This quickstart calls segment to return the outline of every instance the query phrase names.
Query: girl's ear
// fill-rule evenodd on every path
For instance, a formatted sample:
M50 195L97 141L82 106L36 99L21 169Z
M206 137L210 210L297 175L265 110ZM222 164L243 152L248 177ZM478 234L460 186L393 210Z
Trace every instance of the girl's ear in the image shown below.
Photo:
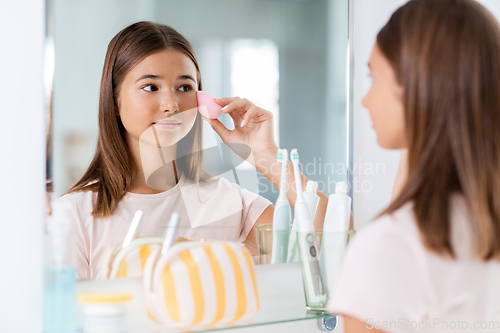
M114 111L116 116L119 117L120 115L119 109L116 103L116 100L114 103Z
M118 97L114 95L113 96L114 112L116 116L120 116L119 108Z

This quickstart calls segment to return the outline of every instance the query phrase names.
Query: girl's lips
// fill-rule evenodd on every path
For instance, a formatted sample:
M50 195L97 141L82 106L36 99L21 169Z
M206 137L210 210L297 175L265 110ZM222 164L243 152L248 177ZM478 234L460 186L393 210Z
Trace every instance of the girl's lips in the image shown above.
M161 129L166 129L168 130L175 129L180 126L181 122L174 120L164 119L166 120L159 121L153 124L157 127Z

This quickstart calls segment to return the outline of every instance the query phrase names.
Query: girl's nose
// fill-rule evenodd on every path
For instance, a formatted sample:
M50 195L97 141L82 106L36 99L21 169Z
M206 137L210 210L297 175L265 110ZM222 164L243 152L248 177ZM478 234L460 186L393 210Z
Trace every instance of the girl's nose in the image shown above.
M368 93L363 97L362 101L362 105L366 108L368 109Z
M163 112L175 113L179 112L179 107L177 101L173 92L169 91L164 94L161 105L161 108Z

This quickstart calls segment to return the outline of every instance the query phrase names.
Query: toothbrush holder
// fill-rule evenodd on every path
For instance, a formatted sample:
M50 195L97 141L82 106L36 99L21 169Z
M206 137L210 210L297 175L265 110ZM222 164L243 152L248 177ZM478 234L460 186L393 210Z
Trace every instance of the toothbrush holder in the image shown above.
M315 256L319 265L318 269L322 280L318 280L319 290L314 293L311 287L315 285L309 276L303 274L304 282L304 287L306 294L306 302L308 309L319 311L323 310L328 300L334 293L340 273L348 242L355 234L355 230L351 230L344 232L323 232L323 230L315 230L314 236L318 252ZM304 253L299 244L310 243L311 233L305 232L298 232L292 231L290 239L290 244L296 244L295 246L291 245L288 258L291 263L294 259L301 260ZM313 274L312 278L317 276ZM318 267L313 265L312 267Z
M273 224L263 224L255 226L256 231L257 243L258 258L257 265L271 264L275 263L272 256L273 248L273 243L276 239L285 240L283 239L290 240L291 231L273 230ZM284 260L279 262L280 263L288 262L286 260L287 255L286 254ZM288 248L290 242L286 242L289 244L286 247Z

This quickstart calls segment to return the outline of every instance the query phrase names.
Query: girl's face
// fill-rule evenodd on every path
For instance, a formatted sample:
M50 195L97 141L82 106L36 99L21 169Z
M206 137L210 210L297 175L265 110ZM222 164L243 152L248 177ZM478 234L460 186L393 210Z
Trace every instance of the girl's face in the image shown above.
M150 55L138 63L127 73L121 86L118 98L118 107L121 120L126 130L126 137L129 147L137 145L142 134L153 125L162 147L173 145L183 138L191 129L194 124L197 113L197 102L196 93L198 85L196 67L189 57L180 51L172 49L168 49Z
M375 43L369 62L369 66L373 82L372 87L364 98L362 103L369 111L373 125L374 130L376 131L378 144L382 147L388 149L401 149L406 147L405 122L403 99L403 88L397 81L395 73L391 65L379 48Z

